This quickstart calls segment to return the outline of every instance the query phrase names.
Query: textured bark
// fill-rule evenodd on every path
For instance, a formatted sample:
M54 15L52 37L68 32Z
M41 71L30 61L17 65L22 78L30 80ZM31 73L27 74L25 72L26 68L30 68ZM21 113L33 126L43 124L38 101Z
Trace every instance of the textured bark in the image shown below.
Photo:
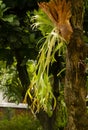
M86 105L85 101L86 95L86 89L85 85L86 81L85 74L85 56L83 52L84 48L84 44L79 45L81 44L78 42L83 42L81 37L82 37L81 31L77 30L75 30L72 36L71 42L69 44L67 50L66 73L66 77L65 94L65 99L67 107L68 113L68 122L66 130L87 130L86 125L88 124L85 122L86 116Z
M86 90L85 83L86 85L85 68L85 45L82 38L83 36L83 4L83 0L71 0L72 4L72 15L71 22L73 30L73 33L71 37L70 42L67 48L67 52L66 67L66 76L65 95L65 99L67 107L68 115L68 119L67 128L66 126L65 130L87 130L88 128L88 117L86 113L86 104L85 100L86 96Z

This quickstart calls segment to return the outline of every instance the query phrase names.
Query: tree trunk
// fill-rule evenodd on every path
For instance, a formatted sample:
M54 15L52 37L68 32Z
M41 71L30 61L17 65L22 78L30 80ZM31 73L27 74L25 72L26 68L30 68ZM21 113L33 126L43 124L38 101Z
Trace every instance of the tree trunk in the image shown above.
M47 113L44 111L42 110L36 115L38 119L39 120L41 125L42 125L43 130L53 130L52 127L51 121L49 120L51 120Z
M72 36L71 37L70 42L67 47L66 69L65 90L65 99L67 108L68 116L68 120L67 125L65 129L66 130L87 130L88 128L88 116L86 114L86 104L85 100L86 96L86 90L85 83L86 85L85 67L85 45L82 38L83 36L83 26L82 28L83 22L83 0L72 0L72 15L71 22L73 30Z
M16 50L15 51L15 55L17 62L17 69L21 83L23 87L22 95L23 99L24 99L26 92L30 83L30 81L27 70L26 65L22 65L22 63L24 59L23 55L22 57L19 50L20 49Z
M59 104L57 101L57 105L54 111L53 112L52 116L50 118L49 115L47 113L42 110L37 114L37 117L40 122L42 126L43 130L64 130L64 127L63 126L59 126L59 122L58 124L59 118L58 120L59 116L59 111L60 113L59 108Z
M82 36L81 37L81 32L79 30L75 30L72 38L70 43L69 44L67 48L67 53L66 70L66 78L65 95L65 99L67 107L68 113L68 123L67 127L68 126L66 130L88 130L84 127L85 123L84 120L86 112L86 104L85 102L86 94L85 81L86 83L85 72L85 62L84 64L85 57L83 53L83 47L84 49L83 43L81 46L79 42L83 42L81 38Z

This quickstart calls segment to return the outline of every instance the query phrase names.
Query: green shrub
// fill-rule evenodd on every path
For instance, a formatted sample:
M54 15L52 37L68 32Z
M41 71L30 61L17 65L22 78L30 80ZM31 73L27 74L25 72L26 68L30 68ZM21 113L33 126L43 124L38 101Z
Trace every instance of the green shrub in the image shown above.
M5 119L1 121L0 122L0 130L42 130L42 126L41 128L39 121L35 118L31 117L27 114L22 114L14 117L10 120Z

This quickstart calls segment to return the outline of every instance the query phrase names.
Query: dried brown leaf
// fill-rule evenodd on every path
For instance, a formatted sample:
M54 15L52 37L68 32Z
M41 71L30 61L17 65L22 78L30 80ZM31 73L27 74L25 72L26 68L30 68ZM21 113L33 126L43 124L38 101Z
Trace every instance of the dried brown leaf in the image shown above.
M47 14L50 19L58 29L59 30L61 34L65 39L66 40L68 41L69 40L72 33L72 28L70 24L71 12L71 5L70 1L68 2L65 1L67 0L50 0L52 1L45 3L47 2L42 2L38 4L41 9Z

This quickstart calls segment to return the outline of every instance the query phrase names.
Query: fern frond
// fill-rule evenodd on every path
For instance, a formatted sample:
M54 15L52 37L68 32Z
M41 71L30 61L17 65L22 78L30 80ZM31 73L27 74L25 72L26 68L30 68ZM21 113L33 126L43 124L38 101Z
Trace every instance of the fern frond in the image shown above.
M51 32L47 34L46 39L42 47L38 56L38 60L37 62L36 69L37 73L35 73L28 90L26 96L27 98L27 94L32 101L31 109L36 113L37 111L38 113L41 108L43 109L48 113L50 112L52 114L54 107L55 109L56 104L56 100L53 94L52 89L52 88L49 76L49 67L51 62L53 62L53 58L55 53L61 49L64 45L63 39L61 39L61 38L58 34L56 28L54 28ZM54 99L54 104L52 107L52 99ZM31 90L33 90L33 95L31 94ZM57 46L56 44L57 41Z
M36 29L36 28L40 30L44 37L48 31L48 33L51 32L52 28L53 30L54 25L53 24L46 14L40 9L37 11L35 9L34 14L34 16L32 16L31 21L33 24L31 25L32 29Z

